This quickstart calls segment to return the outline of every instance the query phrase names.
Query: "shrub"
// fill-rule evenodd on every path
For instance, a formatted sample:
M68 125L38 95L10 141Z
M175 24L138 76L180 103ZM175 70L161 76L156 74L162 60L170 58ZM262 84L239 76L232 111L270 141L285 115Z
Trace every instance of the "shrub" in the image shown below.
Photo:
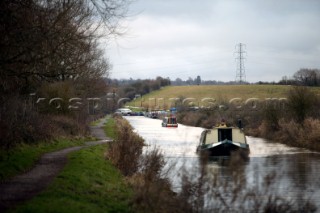
M188 205L187 201L180 199L171 189L171 185L163 170L166 163L163 156L157 148L154 149L142 155L143 139L131 130L133 129L127 121L119 117L115 117L116 125L116 139L110 144L106 153L107 158L127 177L128 182L133 189L134 193L132 201L133 208L138 212L184 212Z
M163 156L156 147L152 150L141 156L140 166L140 170L135 174L129 178L129 184L133 187L134 191L133 204L134 202L134 209L138 212L160 212L158 213L167 212L191 212L189 211L185 211L189 205L186 200L183 200L178 197L177 194L172 191L170 182L166 175L168 171L164 171L164 167L166 163Z
M82 136L87 134L88 132L88 128L86 122L77 121L77 119L73 117L61 115L57 115L53 116L47 116L53 127L52 127L54 131L56 137L61 136Z
M8 149L13 147L22 142L29 143L35 142L41 140L46 140L52 137L51 125L48 121L46 116L40 114L33 110L32 105L25 100L20 98L17 96L13 96L11 97L7 97L5 102L1 105L0 110L0 134L1 142L0 147L3 149Z
M297 122L302 123L307 116L310 116L316 106L315 106L317 102L317 96L309 89L307 87L297 86L290 90L288 94L288 100L287 104L289 111L291 115Z
M72 112L73 111L68 108L69 104L69 99L72 98L76 97L74 90L73 86L74 87L72 82L64 81L65 82L45 83L38 89L38 93L35 95L41 98L45 98L44 100L36 104L37 110L42 113L46 114L50 113L51 114L71 114ZM52 101L50 104L50 101L55 98L59 98L62 100Z
M116 138L109 146L106 156L125 176L129 176L134 174L138 170L139 162L139 158L142 152L142 148L144 144L144 140L138 135L132 131L132 127L130 125L126 120L120 118L116 118Z
M1 139L0 148L5 149L11 148L23 142L26 143L33 143L50 140L56 137L82 136L86 134L88 130L86 124L86 117L81 114L72 115L46 114L41 113L36 110L35 107L30 100L17 96L12 96L5 99L6 100L0 107L0 137Z
M288 121L284 119L280 119L279 123L280 129L275 139L286 144L291 145L297 145L297 141L300 139L303 134L303 130L301 125L292 120L288 122Z
M212 113L208 111L199 111L193 112L188 111L178 112L178 122L186 125L199 127L210 128L215 125L217 118L215 115L215 113Z
M308 118L301 124L296 122L292 120L288 122L282 118L279 123L280 125L280 130L276 135L276 140L280 141L280 142L294 146L301 147L313 150L320 150L320 120L316 119Z
M304 121L304 126L303 124L304 130L303 134L301 134L304 139L305 140L302 140L306 145L307 148L320 151L320 120L316 119L309 118Z
M280 111L272 106L267 106L264 110L263 112L264 116L263 120L265 123L266 127L268 131L272 131L273 132L279 130L279 126L278 122L280 118Z

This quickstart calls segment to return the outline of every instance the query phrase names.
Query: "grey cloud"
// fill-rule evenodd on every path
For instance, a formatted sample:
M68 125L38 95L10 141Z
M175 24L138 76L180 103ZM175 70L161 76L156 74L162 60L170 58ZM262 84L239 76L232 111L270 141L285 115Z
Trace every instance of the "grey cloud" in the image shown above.
M132 6L132 13L139 14L128 22L129 31L132 38L118 41L123 48L114 47L109 51L111 60L114 64L112 77L133 77L148 78L160 75L175 78L179 76L185 78L200 75L205 79L226 80L234 80L236 66L233 53L235 44L242 42L246 44L248 54L246 64L247 79L252 82L260 80L270 81L275 80L280 80L282 76L286 75L290 76L301 67L320 67L320 31L318 27L320 20L320 1L314 0L265 0L213 0L196 1L170 0L140 0Z

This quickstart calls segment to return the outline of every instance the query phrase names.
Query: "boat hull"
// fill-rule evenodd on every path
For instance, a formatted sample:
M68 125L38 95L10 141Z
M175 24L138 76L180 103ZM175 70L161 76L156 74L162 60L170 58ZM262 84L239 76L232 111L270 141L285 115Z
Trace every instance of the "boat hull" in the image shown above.
M162 124L162 127L170 127L177 128L178 126L178 124Z
M239 143L226 140L227 141L218 142L218 143L202 145L198 146L197 151L200 152L208 154L210 156L216 157L221 156L229 156L233 153L239 151L243 152L244 154L249 155L249 148L248 144Z

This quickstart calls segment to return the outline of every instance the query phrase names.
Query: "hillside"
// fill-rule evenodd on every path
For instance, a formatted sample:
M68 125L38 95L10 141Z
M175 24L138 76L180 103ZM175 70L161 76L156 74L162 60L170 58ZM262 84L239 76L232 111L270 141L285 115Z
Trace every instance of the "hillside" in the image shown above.
M193 98L194 105L199 105L202 99L206 98L210 98L214 99L219 103L224 102L228 102L234 98L240 98L245 101L250 98L257 98L261 100L265 100L265 98L285 98L287 93L291 87L286 85L202 85L198 86L194 85L192 86L168 86L163 88L159 90L146 95L129 103L128 105L132 106L150 108L163 108L168 109L168 107L172 106L173 100L175 98ZM315 93L320 94L320 88L311 88Z

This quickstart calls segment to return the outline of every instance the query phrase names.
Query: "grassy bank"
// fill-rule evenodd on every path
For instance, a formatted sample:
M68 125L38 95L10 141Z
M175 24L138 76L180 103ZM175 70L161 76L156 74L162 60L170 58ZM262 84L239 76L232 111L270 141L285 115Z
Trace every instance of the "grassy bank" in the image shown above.
M87 212L92 212L96 213L101 212L131 212L129 205L132 193L130 189L125 183L121 174L110 162L104 159L104 155L107 145L99 145L89 148L87 148L69 155L69 162L62 172L49 187L46 191L25 204L17 208L14 212Z
M112 117L108 118L108 119L103 128L104 128L104 131L107 136L113 139L115 139L116 135L116 126L115 119Z
M282 98L286 96L286 94L290 88L290 86L276 85L202 85L198 86L168 86L161 89L157 91L153 92L131 102L129 105L133 106L154 107L156 104L160 105L164 105L167 110L170 104L169 98L178 98L182 97L187 98L192 98L196 99L196 104L204 98L213 98L218 101L228 101L234 98L241 98L246 101L249 98L257 98L261 99L270 98ZM319 94L320 94L320 88L314 88L313 90ZM155 98L160 101L156 101L152 98Z
M59 139L49 142L43 142L31 145L29 144L20 144L13 149L5 150L0 150L0 181L4 180L26 171L30 169L41 156L45 153L51 152L63 149L69 147L83 145L84 143L84 139L71 140L69 139Z

